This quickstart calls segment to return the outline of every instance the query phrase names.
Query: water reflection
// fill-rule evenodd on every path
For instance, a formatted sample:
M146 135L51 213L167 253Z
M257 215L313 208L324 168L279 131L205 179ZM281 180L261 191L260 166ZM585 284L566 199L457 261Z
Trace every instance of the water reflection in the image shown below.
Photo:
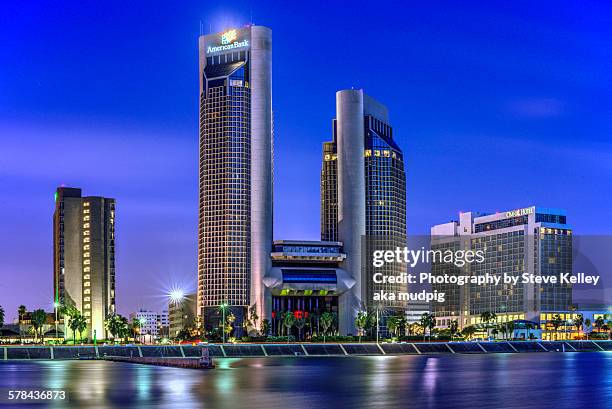
M217 359L217 370L205 371L94 361L0 362L0 392L9 389L66 388L70 399L70 405L58 403L52 407L138 408L243 407L285 408L328 407L340 408L347 407L400 407L459 408L492 406L505 408L552 407L559 409L579 407L588 402L590 408L607 407L612 400L612 353L536 353L530 354L507 354L432 356L394 356L366 357Z

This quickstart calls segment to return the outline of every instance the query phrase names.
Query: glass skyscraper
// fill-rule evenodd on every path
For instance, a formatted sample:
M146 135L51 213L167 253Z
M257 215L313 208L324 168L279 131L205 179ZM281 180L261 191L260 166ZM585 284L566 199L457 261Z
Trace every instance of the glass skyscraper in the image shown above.
M380 302L373 301L374 294L380 291L397 293L408 291L405 284L374 284L372 278L374 273L379 272L386 276L397 275L407 270L404 263L390 263L375 269L372 265L372 254L375 249L393 249L406 246L406 181L402 151L394 140L386 107L359 90L344 90L337 93L336 102L337 117L333 122L333 140L323 144L323 159L321 177L321 232L322 240L342 242L347 256L341 267L357 281L350 291L340 296L339 314L340 332L345 333L354 333L354 317L358 311L378 307L388 309L398 308L403 309L405 302L396 301Z
M200 142L197 312L208 328L215 325L218 306L228 303L237 319L237 325L241 322L248 307L254 307L261 319L270 314L269 297L265 297L263 277L271 266L270 257L272 242L272 166L273 132L271 82L271 58L272 48L271 29L259 26L249 26L214 34L201 36L199 40L200 92Z

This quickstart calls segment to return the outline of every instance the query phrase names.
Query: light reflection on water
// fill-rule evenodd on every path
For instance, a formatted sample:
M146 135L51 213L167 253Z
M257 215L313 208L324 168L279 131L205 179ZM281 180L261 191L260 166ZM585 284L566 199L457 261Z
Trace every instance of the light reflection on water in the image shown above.
M209 371L159 367L100 361L72 361L0 362L0 392L6 394L7 389L26 389L65 388L70 398L70 403L57 403L51 407L139 408L244 407L283 408L332 407L337 409L367 407L465 408L469 407L526 408L554 407L558 409L580 407L587 401L590 408L609 408L612 401L612 353L533 353L526 354L348 357L232 358L216 360L217 369ZM28 407L22 404L18 408Z

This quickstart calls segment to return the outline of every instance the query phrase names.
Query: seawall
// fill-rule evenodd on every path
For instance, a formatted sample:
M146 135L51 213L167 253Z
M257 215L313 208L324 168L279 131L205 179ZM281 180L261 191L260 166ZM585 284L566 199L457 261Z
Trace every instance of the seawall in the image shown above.
M189 345L154 346L7 346L0 346L0 361L25 360L48 360L87 359L109 357L197 358L201 356L201 349L207 347L211 356L216 358L231 357L308 356L409 355L434 354L468 354L513 353L576 352L595 352L612 351L612 341L502 341L498 342L425 342L403 343L374 343L266 344L209 344L197 346Z

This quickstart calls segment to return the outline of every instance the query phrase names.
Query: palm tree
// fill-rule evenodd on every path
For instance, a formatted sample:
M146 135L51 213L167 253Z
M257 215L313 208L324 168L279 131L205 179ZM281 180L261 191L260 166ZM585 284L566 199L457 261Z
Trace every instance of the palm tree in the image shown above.
M80 322L82 317L81 315L77 313L70 316L68 323L68 327L72 330L73 336L73 345L76 345L76 335L78 330L79 332Z
M507 331L510 336L510 339L512 339L514 334L515 326L515 325L514 321L509 321L505 323L505 327Z
M87 328L87 321L84 316L79 316L77 319L77 324L76 329L79 333L79 337L82 343L83 339L82 334Z
M605 323L603 316L599 316L595 321L594 325L598 330L598 332L600 332Z
M456 333L457 333L458 329L458 321L456 320L452 320L449 325L450 334L450 338L452 342L453 340L453 338Z
M431 337L432 331L435 327L436 323L435 317L433 314L427 313L423 313L420 320L420 324L423 329L423 341L425 341L425 331L428 330L429 340L431 340Z
M560 316L559 314L555 314L552 319L551 322L555 332L555 337L558 341L558 330L560 326L564 323L564 321Z
M260 330L260 331L263 336L267 336L270 332L271 327L270 320L266 319L265 319L261 321Z
M576 318L574 320L574 325L579 333L582 329L584 322L584 318L582 314L577 314ZM580 337L580 334L579 335Z
M399 328L401 323L400 321L400 317L395 315L393 316L389 316L387 319L387 327L390 332L394 335L397 336L397 332Z
M20 340L23 345L22 333L22 329L21 325L23 320L24 315L26 314L27 310L25 305L20 305L18 308L18 323Z
M469 339L473 336L476 331L476 327L472 325L469 326L466 327L465 326L461 332L463 336L467 339Z
M134 341L136 341L136 333L138 332L140 334L141 323L139 319L133 319L132 322L132 330Z
M46 312L42 309L38 309L34 311L33 310L31 318L31 322L36 334L41 333L42 343L44 343L44 335L42 334L42 330L47 318Z
M332 325L334 320L334 315L329 312L325 312L321 315L320 320L320 324L323 330L324 344L326 341L326 335L329 329Z
M289 342L289 337L291 328L292 328L295 323L296 320L294 315L292 311L287 311L283 316L283 325L286 329L287 335L287 342Z
M295 320L295 325L298 330L298 340L301 340L302 338L302 330L306 324L306 322L305 318L300 318Z
M367 312L363 311L359 311L355 320L355 325L358 331L359 335L359 342L361 342L361 338L364 332L367 325L368 317L368 316Z
M114 313L114 314L109 315L105 321L105 327L113 337L113 341L117 341L117 338L122 339L125 332L129 332L127 320L123 317L118 314Z
M585 330L587 341L589 338L589 329L591 326L591 320L588 318L587 317L584 321Z
M486 311L482 313L481 312L480 319L483 324L484 324L487 334L487 339L489 336L489 324L491 321L495 321L497 318L495 313L487 311Z

